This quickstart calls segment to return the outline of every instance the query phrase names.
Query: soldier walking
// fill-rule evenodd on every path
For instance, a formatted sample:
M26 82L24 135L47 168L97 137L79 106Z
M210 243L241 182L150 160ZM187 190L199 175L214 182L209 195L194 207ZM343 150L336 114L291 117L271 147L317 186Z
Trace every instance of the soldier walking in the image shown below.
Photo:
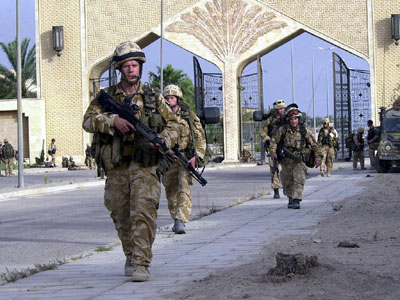
M320 173L322 177L326 174L327 177L330 177L333 167L333 160L335 153L335 147L338 143L339 137L336 130L333 127L329 126L329 118L325 118L323 121L323 125L319 132L318 137L318 143L320 147L322 156L321 166L320 169Z
M177 116L180 127L180 133L178 141L179 149L189 161L195 169L197 161L204 159L206 144L205 134L199 119L195 113L191 111L189 105L183 102L183 95L181 89L175 85L168 85L164 91L164 96L167 102ZM171 216L174 221L174 225L172 229L176 234L185 234L185 223L189 221L192 207L192 198L189 186L193 184L193 177L189 174L188 170L177 161L175 161L170 169L163 175L162 182L165 187L166 195L168 202L168 206Z
M9 140L5 138L3 142L4 142L4 146L3 144L1 151L2 153L1 155L3 160L5 164L5 174L6 178L7 176L9 177L14 174L12 173L13 169L13 164L15 156L15 152L13 146L7 141Z
M148 268L152 259L152 245L155 240L157 212L161 191L160 180L157 170L159 161L162 155L159 150L161 145L153 145L140 135L136 134L134 126L126 120L110 112L100 104L97 96L89 106L84 116L83 127L87 132L95 133L95 139L100 141L96 146L96 157L99 150L100 165L104 168L107 178L105 185L104 201L106 207L109 211L119 236L126 259L125 268L125 276L131 276L132 281L147 281L149 276ZM161 95L141 83L142 67L146 60L145 54L136 43L128 41L120 44L115 49L112 62L121 75L121 80L117 85L109 88L109 92L117 101L122 102L126 97L138 105L140 109L136 115L143 123L158 132L160 137L168 147L175 144L178 137L179 125L176 117Z
M366 170L365 166L364 165L364 139L363 137L365 129L361 127L359 128L358 129L357 134L354 134L353 139L352 147L353 153L353 170L357 170L357 165L359 160L360 164L361 170Z
M89 167L89 168L91 171L93 167L92 164L92 152L91 148L89 144L87 144L87 146L85 150L85 165Z
M311 147L315 154L315 162L314 166L317 167L321 165L321 155L319 147L311 131L305 128L304 123L299 121L302 115L295 104L290 104L286 113L286 119L288 123L280 127L276 133L272 136L270 147L271 158L274 160L279 159L282 167L282 171L281 178L283 187L289 200L287 208L300 209L300 203L302 200L302 194L304 189L306 170L303 160L304 160L305 147ZM299 161L286 155L282 157L278 157L277 151L279 146L291 152L293 157L298 157Z
M284 100L278 99L273 104L273 110L271 114L262 125L261 133L260 134L263 140L265 149L269 153L270 142L273 135L284 122L284 116L286 105ZM274 194L273 198L276 199L280 198L279 192L279 188L281 188L281 182L279 172L279 167L277 163L275 163L275 169L274 166L274 162L270 155L269 160L270 171L272 178L271 183L271 187L274 191Z

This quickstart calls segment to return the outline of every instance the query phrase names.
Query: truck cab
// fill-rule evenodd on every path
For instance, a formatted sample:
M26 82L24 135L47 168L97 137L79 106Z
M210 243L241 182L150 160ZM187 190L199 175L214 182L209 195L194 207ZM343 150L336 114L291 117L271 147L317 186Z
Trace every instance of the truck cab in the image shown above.
M400 109L394 105L394 107L389 109L382 107L380 109L380 141L375 159L375 167L378 173L384 173L388 172L391 167L395 165L400 167ZM396 102L400 102L398 99Z

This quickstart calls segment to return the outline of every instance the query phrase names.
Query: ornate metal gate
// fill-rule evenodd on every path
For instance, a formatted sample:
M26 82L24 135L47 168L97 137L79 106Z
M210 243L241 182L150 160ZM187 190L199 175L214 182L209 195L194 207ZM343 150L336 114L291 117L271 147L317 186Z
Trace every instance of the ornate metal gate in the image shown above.
M196 57L193 57L194 67L195 95L196 112L199 116L204 107L218 107L221 113L223 111L222 78L222 73L203 73ZM223 126L223 122L222 118L219 124L210 124L206 125L205 124L209 151L210 150L212 155L217 156L223 156L224 152Z
M255 110L260 110L259 103L258 73L246 75L238 78L238 84L240 88L240 98L241 118L240 137L241 137L240 150L243 157L248 150L251 154L252 161L256 159L256 154L261 152L259 141L261 122L254 122L252 117Z
M351 151L345 147L345 141L348 135L360 127L366 127L367 121L371 118L370 95L370 75L368 71L362 70L355 70L349 69L339 55L333 52L334 92L334 118L335 126L340 136L340 143L341 149L337 154L337 158L347 160L351 159Z

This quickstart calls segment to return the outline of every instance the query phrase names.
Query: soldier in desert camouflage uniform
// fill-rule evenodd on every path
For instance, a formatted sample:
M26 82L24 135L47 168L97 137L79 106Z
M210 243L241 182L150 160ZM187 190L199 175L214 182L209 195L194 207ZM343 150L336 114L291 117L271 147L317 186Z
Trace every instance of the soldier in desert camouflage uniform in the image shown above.
M339 136L337 132L334 128L329 126L329 118L324 118L322 127L319 132L318 137L318 143L320 147L322 156L320 171L321 176L327 175L325 176L329 177L331 175L333 167L333 160L335 153L335 146L338 142Z
M315 167L320 166L321 160L321 156L319 147L315 139L310 130L306 129L304 124L300 123L301 113L297 107L293 106L287 110L286 117L288 124L281 126L273 136L271 140L270 150L272 159L278 159L277 152L278 144L283 140L283 146L289 150L298 157L303 157L304 149L307 146L311 147L314 151L316 155L315 163ZM285 189L287 197L289 198L288 208L299 209L302 199L302 195L304 188L306 171L306 167L303 162L298 162L293 159L286 156L281 159L280 161L282 168L281 177L283 188Z
M177 116L180 124L180 134L178 142L180 151L184 154L194 168L196 165L196 160L203 160L206 148L206 141L204 132L200 120L195 113L191 111L188 105L182 101L183 96L180 88L175 85L168 85L163 92L167 102L170 106ZM175 161L171 168L164 175L162 181L166 191L166 195L168 202L168 206L171 216L174 221L173 231L177 234L185 234L184 223L189 221L192 205L192 200L190 187L193 183L193 179L189 174L188 170L177 161Z
M8 139L4 139L4 144L1 149L2 155L1 154L3 161L4 159L5 167L5 174L6 178L8 176L9 178L12 174L13 176L13 164L15 156L15 152L13 146L9 143Z
M263 140L266 150L269 151L270 142L273 135L283 123L285 110L286 106L285 101L278 99L273 104L273 111L263 124L260 135ZM276 199L280 198L279 189L281 186L278 164L273 175L271 173L272 179L271 187L274 191L274 198ZM273 161L270 155L269 159L270 171L273 172Z
M116 115L109 112L100 105L96 97L91 103L84 116L83 127L87 132L95 133L96 145L96 156L98 166L103 167L107 175L104 198L105 206L109 210L120 239L126 259L125 268L125 276L131 276L132 281L147 281L149 276L148 268L152 259L152 245L155 240L157 212L161 191L160 180L157 171L159 161L161 157L160 144L153 145L141 136L135 133L135 129L132 124ZM179 125L176 117L161 95L152 91L149 87L143 85L140 80L142 72L142 65L146 60L145 56L138 44L128 41L122 43L116 47L112 61L115 67L121 74L121 80L118 85L109 88L109 92L118 101L124 101L125 97L129 98L139 106L140 110L136 115L143 123L159 133L159 137L165 142L168 147L175 144L178 137Z

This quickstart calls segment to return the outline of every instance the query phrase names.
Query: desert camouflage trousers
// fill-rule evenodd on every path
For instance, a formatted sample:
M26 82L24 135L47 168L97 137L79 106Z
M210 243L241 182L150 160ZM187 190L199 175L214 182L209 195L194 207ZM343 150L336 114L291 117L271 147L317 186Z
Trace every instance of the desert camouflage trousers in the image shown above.
M282 168L281 177L283 187L285 190L287 197L294 199L302 200L302 195L304 188L305 180L306 168L303 163L299 163L292 160L288 158L284 158L281 163Z
M110 215L113 221L119 237L122 243L122 247L125 255L129 259L135 264L145 266L149 266L152 259L152 245L154 241L156 232L157 208L160 199L161 187L156 172L157 166L145 168L135 162L131 162L129 167L127 163L111 170L107 172L107 178L105 186L104 202L106 207L111 213Z
M353 151L353 168L356 169L358 161L360 162L360 167L362 168L366 167L363 165L365 164L364 153L363 151Z
M192 206L192 199L190 189L190 185L193 185L193 180L189 173L187 169L181 166L179 162L174 162L173 166L163 175L162 182L165 187L166 196L168 201L168 206L172 219L179 219L186 223L190 218Z
M333 160L335 153L335 151L333 147L329 147L329 145L323 145L322 147L321 145L321 150L322 158L321 162L320 171L322 173L326 172L327 173L332 173L333 164Z
M378 148L378 144L376 143L374 143L369 145L369 151L370 163L371 167L375 167L375 156L376 156L375 152Z
M278 167L274 174L272 174L273 162L273 161L270 156L269 161L269 163L271 176L273 176L273 178L271 182L271 188L273 189L277 189L281 188L281 183L279 171L279 163L277 163L277 167Z
M5 176L10 176L14 173L12 173L13 169L13 163L14 159L12 158L7 158L9 159L4 159L5 165Z

